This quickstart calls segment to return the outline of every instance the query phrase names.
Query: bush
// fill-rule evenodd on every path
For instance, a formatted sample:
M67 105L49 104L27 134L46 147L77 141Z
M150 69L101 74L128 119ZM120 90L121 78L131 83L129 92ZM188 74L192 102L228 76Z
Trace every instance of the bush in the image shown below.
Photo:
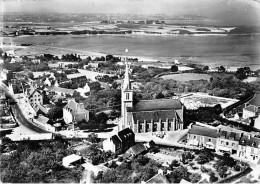
M201 168L201 172L206 173L208 172L208 169L206 167L202 166L201 166L200 170Z
M201 174L197 173L193 173L190 177L191 184L192 183L196 183L200 181L202 177Z
M119 157L118 160L120 162L122 162L123 161L123 157Z
M218 176L217 178L214 172L211 172L210 177L209 179L211 183L218 181Z
M176 160L173 160L170 165L170 168L177 167L181 164Z
M237 164L237 165L234 166L234 170L237 171L241 171L241 166Z

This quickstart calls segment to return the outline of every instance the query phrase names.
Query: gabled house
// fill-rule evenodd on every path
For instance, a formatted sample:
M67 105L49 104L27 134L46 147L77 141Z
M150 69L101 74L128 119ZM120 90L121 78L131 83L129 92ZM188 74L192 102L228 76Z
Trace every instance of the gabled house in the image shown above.
M216 147L218 135L218 130L198 125L199 124L195 124L191 126L192 128L188 131L187 136L187 144L191 146L202 147L200 148L205 147L209 149L215 149Z
M44 95L43 94L40 90L33 88L29 88L25 90L25 95L26 95L31 106L34 108L38 106L38 104L43 104Z
M87 122L89 121L89 111L84 108L84 104L82 103L77 103L75 100L71 99L73 100L69 100L67 104L63 109L63 117L66 124L78 122L84 120Z
M104 141L103 142L103 148L105 151L109 151L109 150L116 154L121 154L127 151L130 147L134 146L135 142L135 135L131 129L127 128L126 128L122 130L117 133L119 134L113 135L109 138Z
M239 141L241 138L243 134L244 133L240 133L236 130L230 131L224 130L220 130L219 133L219 137L217 141L217 144L216 151L221 152L227 152L233 154L237 152L238 148Z

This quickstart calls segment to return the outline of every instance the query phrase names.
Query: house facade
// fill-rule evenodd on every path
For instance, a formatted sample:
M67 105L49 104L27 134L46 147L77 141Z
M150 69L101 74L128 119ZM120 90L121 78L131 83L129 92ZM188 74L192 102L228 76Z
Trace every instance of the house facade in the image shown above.
M67 104L63 109L63 117L66 124L77 122L84 120L87 122L89 121L89 111L84 108L84 104L82 103L77 103L75 100L71 99L73 100L69 100Z
M217 143L218 134L218 130L205 127L195 124L193 125L192 125L190 130L188 131L187 138L187 144L191 146L201 147L202 148L204 147L210 149L216 149Z
M39 105L37 104L43 104L43 97L44 99L43 95L44 96L39 90L32 88L28 88L30 89L26 89L25 92L26 97L27 97L30 104L33 108L35 108Z
M116 154L121 154L127 151L130 147L134 146L135 142L135 135L131 129L127 128L124 129L120 131L115 135L113 135L109 138L104 141L103 142L103 148L105 151L109 151L109 150Z

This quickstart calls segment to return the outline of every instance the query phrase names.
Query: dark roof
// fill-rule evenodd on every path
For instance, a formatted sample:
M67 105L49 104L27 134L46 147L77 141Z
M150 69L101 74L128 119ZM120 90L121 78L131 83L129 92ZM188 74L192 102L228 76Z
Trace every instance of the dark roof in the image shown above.
M182 109L182 105L180 101L177 99L157 99L155 100L142 100L139 102L130 110L128 111L134 112L147 111L164 110L175 110Z
M244 145L245 146L247 142L248 138L248 135L244 135L240 138L239 143L240 145Z
M239 141L241 137L241 133L229 131L222 130L220 133L220 138L225 139L236 141Z
M146 147L142 144L144 143L139 143L133 146L134 147L129 148L129 152L130 150L135 156L140 154L145 151L146 151Z
M170 183L166 176L165 176L161 174L158 174L154 176L147 181L145 182L148 183Z
M133 131L129 128L126 128L118 132L118 135L122 142L123 142L130 138L131 137L135 136L134 135Z
M218 131L216 129L212 129L207 127L203 127L198 125L193 125L191 129L188 132L188 133L193 134L204 136L216 138L218 137Z
M253 147L260 148L260 138L254 137L252 137L246 141L247 146Z
M162 111L149 111L137 112L133 112L133 116L135 123L139 120L139 122L144 122L144 120L149 121L151 121L152 118L154 122L158 122L160 118L162 121L166 121L167 117L169 120L173 120L174 117L175 119L175 111L173 110L164 110Z
M114 144L118 144L121 143L121 142L118 136L117 135L113 135L111 138L114 143Z

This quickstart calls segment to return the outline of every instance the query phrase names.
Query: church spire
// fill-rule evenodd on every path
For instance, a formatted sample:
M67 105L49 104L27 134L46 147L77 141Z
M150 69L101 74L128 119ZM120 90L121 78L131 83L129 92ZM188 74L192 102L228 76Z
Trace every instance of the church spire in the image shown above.
M130 83L129 70L129 66L127 62L127 57L125 57L125 67L126 65L125 71L125 75L124 79L123 88L121 89L125 90L130 89ZM126 50L126 54L128 52L127 48Z

